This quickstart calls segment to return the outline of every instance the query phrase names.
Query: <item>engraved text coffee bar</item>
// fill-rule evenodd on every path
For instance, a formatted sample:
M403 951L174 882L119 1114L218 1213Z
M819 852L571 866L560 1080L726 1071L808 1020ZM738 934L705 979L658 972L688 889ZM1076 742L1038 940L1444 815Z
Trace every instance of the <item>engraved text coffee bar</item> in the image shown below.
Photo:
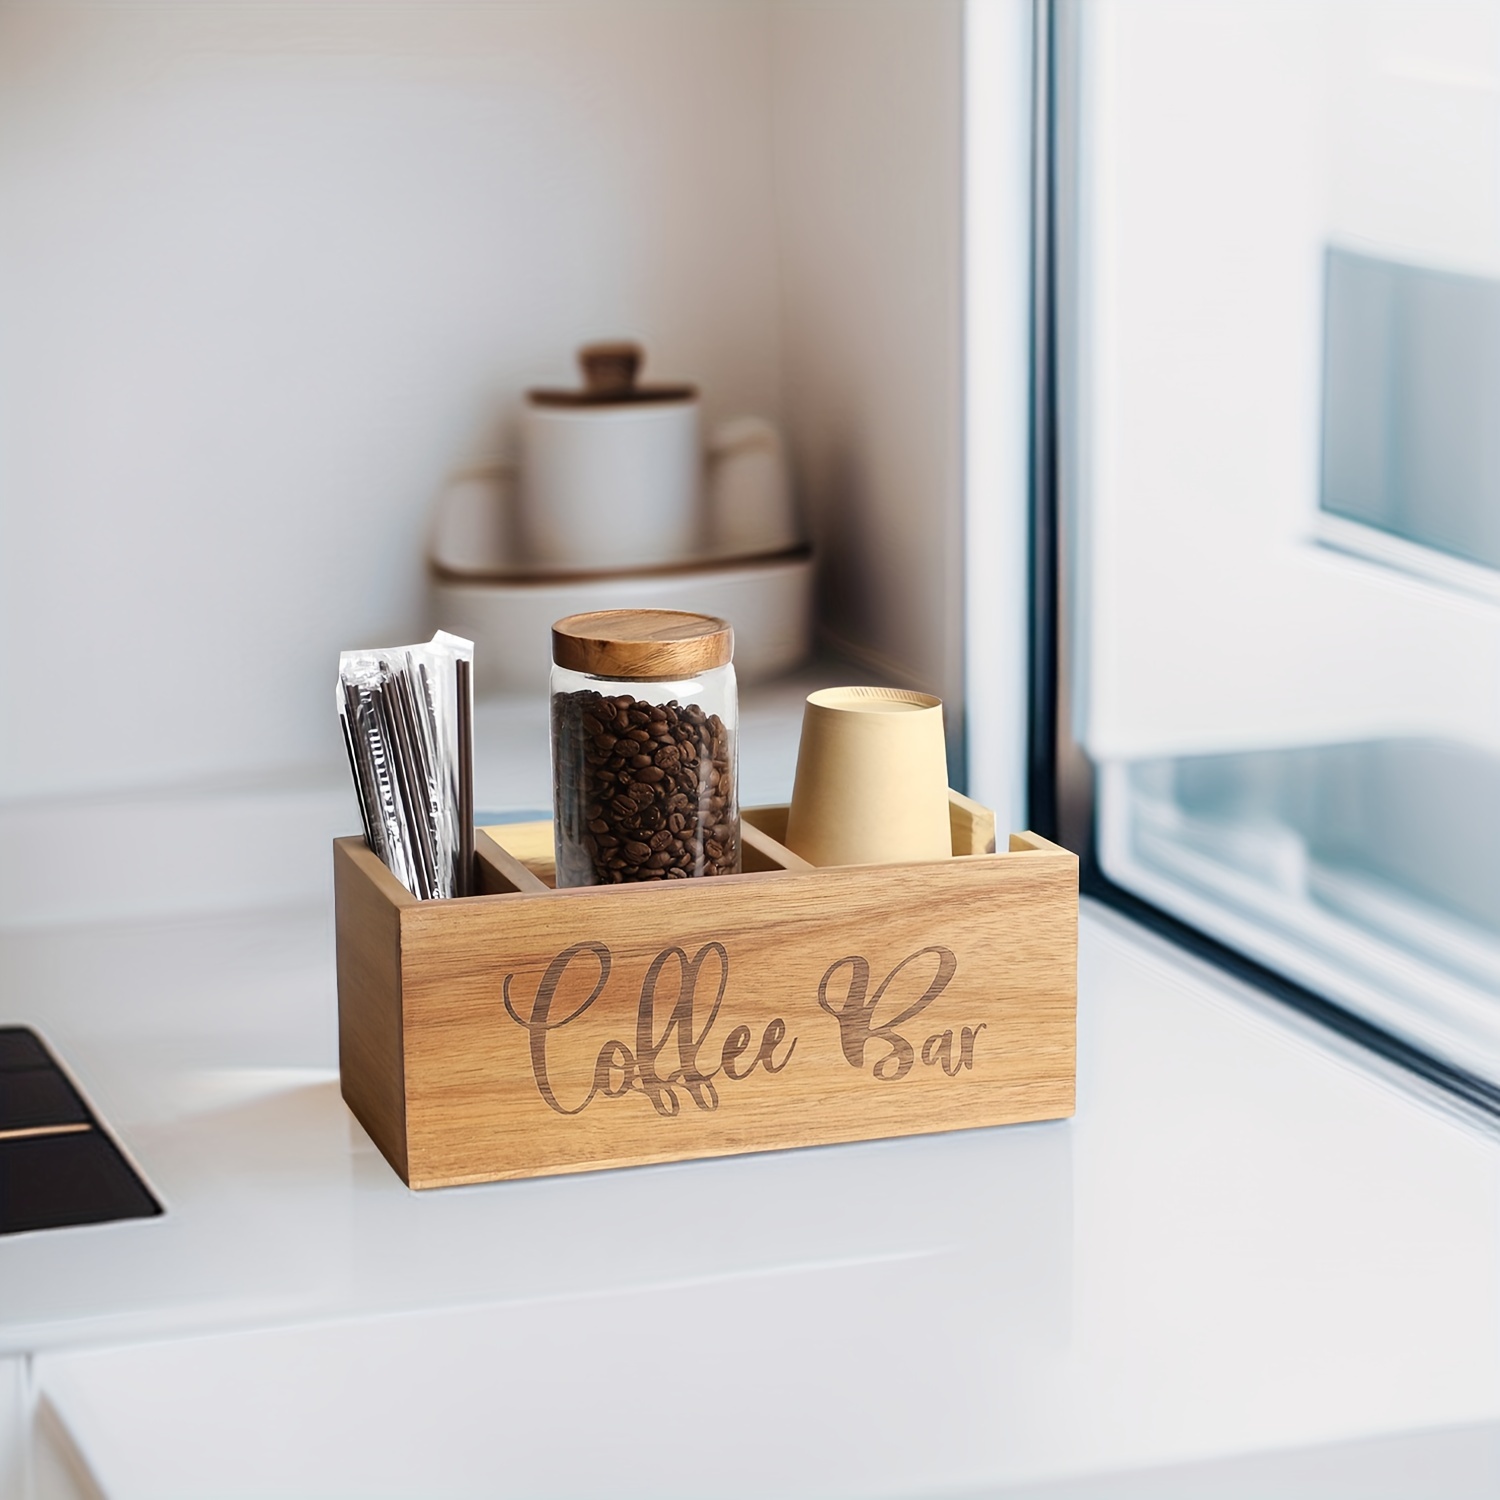
M1077 871L1074 855L1031 834L1012 835L1008 851L993 854L993 819L954 794L954 858L921 863L815 869L781 846L785 808L745 813L745 874L709 880L556 890L493 840L479 836L479 896L431 903L415 900L358 838L335 843L341 1067L344 1097L398 1173L417 1188L1067 1117L1074 1111Z

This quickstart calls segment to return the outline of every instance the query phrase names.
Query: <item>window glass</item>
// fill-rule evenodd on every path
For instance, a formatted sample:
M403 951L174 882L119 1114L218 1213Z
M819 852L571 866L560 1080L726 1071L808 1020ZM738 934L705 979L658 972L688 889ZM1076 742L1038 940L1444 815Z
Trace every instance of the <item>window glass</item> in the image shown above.
M1110 879L1450 1062L1500 1084L1500 0L1086 0L1077 9L1069 127L1074 143L1064 246L1063 484L1069 535L1069 692L1073 734L1094 764L1099 863Z

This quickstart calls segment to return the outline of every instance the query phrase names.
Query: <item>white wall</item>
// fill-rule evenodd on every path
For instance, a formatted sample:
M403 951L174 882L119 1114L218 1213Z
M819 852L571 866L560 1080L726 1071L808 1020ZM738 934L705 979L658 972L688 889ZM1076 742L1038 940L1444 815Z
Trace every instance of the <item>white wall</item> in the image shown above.
M881 670L960 705L962 698L962 5L951 0L792 0L774 9L776 183L781 228L785 407L816 541L823 551L822 616L830 634Z
M423 625L421 546L425 506L447 470L494 446L497 423L528 382L569 375L573 348L590 335L640 336L657 373L699 380L710 417L748 410L779 416L778 337L764 5L733 0L470 5L23 3L0 9L0 589L0 799L108 789L337 763L330 685L339 648L413 636Z
M423 533L428 502L450 469L497 452L524 386L569 377L573 347L602 334L641 337L657 374L698 380L710 420L746 410L784 420L825 566L822 609L830 634L882 671L940 692L961 717L967 688L977 700L975 786L1003 809L1019 781L1024 641L1025 0L968 0L989 19L978 79L999 89L964 139L964 0L575 0L378 4L347 0L84 4L18 0L0 9L0 666L0 821L33 823L82 795L155 808L159 797L331 784L343 773L330 692L336 651L424 633ZM980 648L964 676L965 152L990 205L967 295L1003 329L970 363L992 417L969 577L996 587L968 625ZM16 856L0 870L5 891L33 882L35 860Z
M968 788L1014 829L1025 826L1031 42L1029 0L784 0L775 8L773 88L782 280L784 406L824 566L821 605L825 632L879 672L942 695L949 708L950 745L966 743Z

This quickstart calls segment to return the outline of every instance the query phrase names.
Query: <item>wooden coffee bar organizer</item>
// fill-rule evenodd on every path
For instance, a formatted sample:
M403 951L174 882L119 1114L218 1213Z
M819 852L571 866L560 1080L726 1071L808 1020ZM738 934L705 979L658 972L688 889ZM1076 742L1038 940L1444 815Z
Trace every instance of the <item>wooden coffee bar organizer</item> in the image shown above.
M551 888L551 824L509 825L476 835L480 896L418 901L357 837L334 843L340 1054L343 1097L402 1179L420 1188L1067 1117L1074 1109L1078 862L1071 853L1029 833L1010 835L1008 851L995 853L993 816L956 793L950 796L954 858L923 863L814 868L782 846L786 808L761 808L743 813L743 874L716 878L557 890Z

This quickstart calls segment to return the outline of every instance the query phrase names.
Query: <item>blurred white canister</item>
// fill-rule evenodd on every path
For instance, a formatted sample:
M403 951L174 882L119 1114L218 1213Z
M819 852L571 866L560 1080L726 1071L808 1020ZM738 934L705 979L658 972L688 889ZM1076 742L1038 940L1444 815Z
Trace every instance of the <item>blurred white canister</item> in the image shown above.
M526 562L553 570L587 572L658 566L691 560L703 552L703 459L697 391L691 386L643 386L635 383L642 352L632 344L597 344L580 351L586 386L578 391L532 390L522 413L518 523Z

